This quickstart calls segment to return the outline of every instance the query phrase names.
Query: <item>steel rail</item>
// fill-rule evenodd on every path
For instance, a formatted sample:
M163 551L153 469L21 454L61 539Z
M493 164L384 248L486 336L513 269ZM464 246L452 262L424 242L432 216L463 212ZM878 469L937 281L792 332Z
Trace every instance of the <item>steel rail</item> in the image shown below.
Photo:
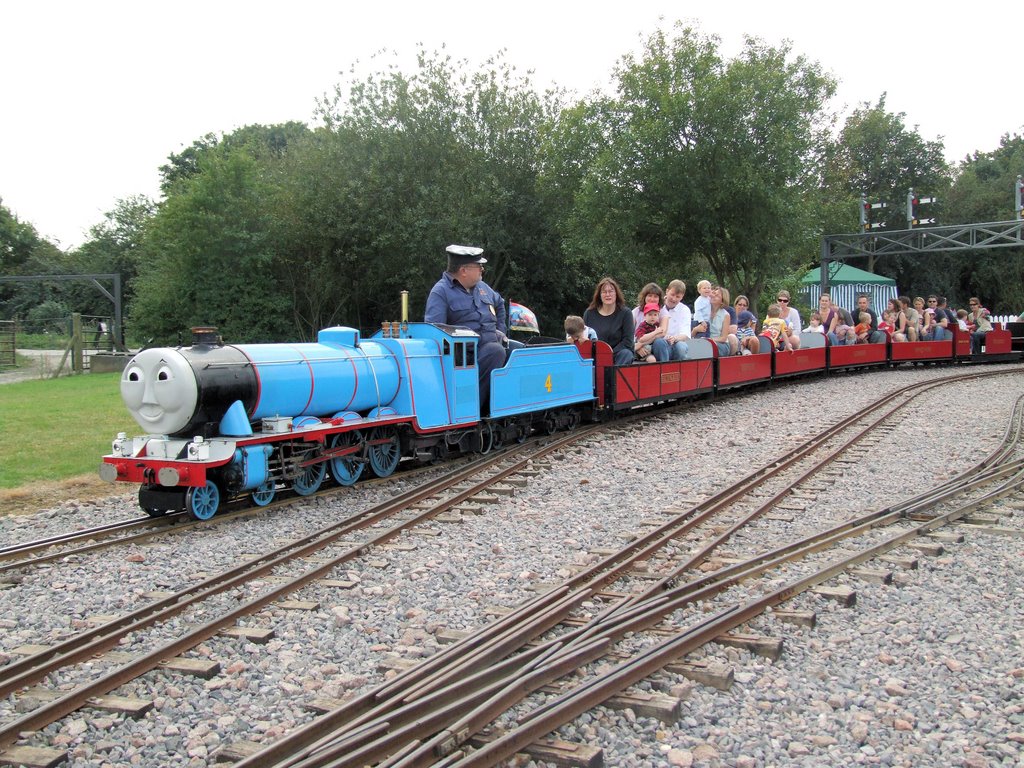
M75 539L102 534L110 531L114 532L142 524L158 522L162 519L155 519L147 516L108 523L89 529L84 529L67 532L40 539L0 547L0 560L5 560L28 551L37 551Z
M11 545L0 550L0 573L4 573L120 544L142 540L159 535L171 529L180 530L177 526L181 526L182 520L178 516L155 519L149 517L112 523L88 529L82 529L48 538ZM77 541L89 541L98 537L104 537L103 541L90 543L84 546L34 556L30 555L63 545L72 544ZM135 528L151 529L124 536L117 536L118 533L129 531Z
M511 756L519 749L622 689L648 675L653 668L660 669L686 646L681 639L693 633L688 631L642 655L644 662L634 660L621 665L613 672L588 683L531 712L518 728L485 745L479 750L452 765L463 767L494 764L498 760ZM850 567L875 557L920 535L958 519L973 509L989 501L994 496L1018 491L1024 484L1024 475L1018 471L1014 480L993 494L969 502L941 516L894 535L879 543L824 567L740 608L738 614L729 609L722 613L731 616L726 625L718 627L723 631L734 628L770 607ZM1013 440L1020 440L1020 399L1018 401ZM1005 443L978 464L975 469L986 466L991 458L1007 447ZM866 517L902 517L902 512L884 511ZM920 504L927 506L939 503L933 499L925 499ZM823 543L811 545L809 551L822 548ZM868 520L863 524L868 528L878 525ZM412 766L413 762L402 762L395 765ZM666 648L672 649L667 656L663 654ZM750 577L744 573L738 580ZM958 492L950 489L948 496Z
M143 527L147 524L154 529L130 535L107 539L82 546L0 564L0 573L8 572L120 545L137 543L166 534L178 534L202 526L209 527L259 514L263 514L309 500L312 496L288 495L281 494L268 505L262 507L244 506L244 497L230 500L214 520L194 520L184 512L173 512L161 517L146 517L77 530L40 540L11 545L0 549L0 561L11 559L19 555L44 550L50 547L105 535L113 536L118 530L117 525L129 530L133 524ZM321 489L314 495L319 498L325 498L348 491L348 486L334 486ZM360 483L363 487L375 485L387 481L397 475L386 478L370 478ZM406 478L419 470L413 469L401 472Z

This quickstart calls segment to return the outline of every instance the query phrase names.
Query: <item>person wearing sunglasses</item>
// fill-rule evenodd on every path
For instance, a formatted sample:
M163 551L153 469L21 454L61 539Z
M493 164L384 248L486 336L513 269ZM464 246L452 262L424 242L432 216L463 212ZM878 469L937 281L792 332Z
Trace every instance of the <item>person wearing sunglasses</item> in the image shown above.
M989 310L982 306L978 297L970 297L967 321L971 329L971 354L980 354L984 344L985 336L992 328Z
M935 295L930 295L927 300L927 311L931 316L931 322L930 326L931 336L931 340L938 341L952 339L952 335L951 324L956 324L955 315L951 321L944 308L946 301L944 297L939 297Z
M780 318L785 322L789 337L789 341L792 349L796 350L800 348L800 335L802 328L799 312L795 308L790 306L790 302L791 298L789 292L785 290L781 290L777 292L777 297L776 301L779 305L780 309Z

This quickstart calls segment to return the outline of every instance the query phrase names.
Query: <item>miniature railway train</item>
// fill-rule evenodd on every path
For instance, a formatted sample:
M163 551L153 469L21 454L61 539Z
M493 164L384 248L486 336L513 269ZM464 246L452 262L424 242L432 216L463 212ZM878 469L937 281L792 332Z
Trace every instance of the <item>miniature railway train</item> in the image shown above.
M715 344L692 339L687 361L613 366L611 348L602 342L535 344L512 350L504 366L492 372L489 402L482 417L476 363L477 334L465 328L395 321L363 340L357 330L340 326L321 330L315 343L224 345L213 328L194 329L191 347L143 349L126 366L119 385L127 408L147 434L133 438L121 432L99 468L102 479L139 484L139 505L152 517L183 509L196 519L212 518L225 500L248 495L256 506L267 505L279 490L289 488L301 496L316 492L330 475L340 485L353 485L368 467L377 477L390 475L404 456L432 462L453 453L485 453L537 431L549 433L606 418L641 405L672 401L795 376L913 363L1001 362L1021 359L1008 330L998 328L987 334L983 353L971 355L970 336L955 328L953 340L831 346L823 334L804 333L799 351L775 352L764 339L761 354L720 358Z

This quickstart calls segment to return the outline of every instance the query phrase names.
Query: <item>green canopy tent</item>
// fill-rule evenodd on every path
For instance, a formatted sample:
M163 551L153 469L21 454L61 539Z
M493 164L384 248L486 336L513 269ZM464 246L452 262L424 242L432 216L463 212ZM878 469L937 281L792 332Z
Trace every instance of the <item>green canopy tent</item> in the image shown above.
M829 292L833 304L848 309L853 309L856 305L856 298L861 292L871 296L870 305L879 316L890 299L898 297L898 290L894 279L875 274L846 264L841 264L833 273L832 264L829 271ZM821 276L819 267L811 270L802 278L802 293L809 306L817 307L821 292Z

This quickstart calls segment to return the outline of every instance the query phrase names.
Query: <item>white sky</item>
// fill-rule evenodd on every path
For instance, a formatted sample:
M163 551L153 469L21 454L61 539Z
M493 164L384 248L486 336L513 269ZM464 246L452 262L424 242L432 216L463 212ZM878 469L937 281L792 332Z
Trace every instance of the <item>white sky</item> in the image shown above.
M887 91L887 110L902 113L927 141L944 136L947 159L958 162L971 152L995 150L1003 133L1022 133L1021 79L1024 69L1021 5L1007 0L950 4L723 0L684 1L632 0L622 3L522 0L516 4L460 1L345 3L335 1L135 0L7 0L0 11L0 106L0 197L10 210L64 248L76 247L119 199L136 194L158 195L158 166L205 133L223 134L250 123L313 122L315 99L332 90L355 61L364 64L383 47L397 52L412 66L417 42L478 65L501 48L520 71L533 70L536 88L555 83L582 93L608 84L615 61L659 25L681 19L721 38L726 56L736 53L746 33L774 44L790 39L794 52L818 61L841 82L835 106L842 113Z

